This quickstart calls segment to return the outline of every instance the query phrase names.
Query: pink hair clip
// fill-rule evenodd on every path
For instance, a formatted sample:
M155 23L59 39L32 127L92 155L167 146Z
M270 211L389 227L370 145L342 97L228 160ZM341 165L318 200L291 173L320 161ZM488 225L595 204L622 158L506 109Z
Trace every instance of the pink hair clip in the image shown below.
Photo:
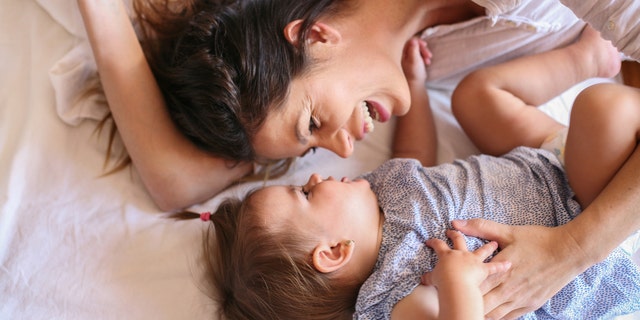
M210 221L211 213L209 212L204 212L200 214L200 218L201 220L207 222L205 221Z

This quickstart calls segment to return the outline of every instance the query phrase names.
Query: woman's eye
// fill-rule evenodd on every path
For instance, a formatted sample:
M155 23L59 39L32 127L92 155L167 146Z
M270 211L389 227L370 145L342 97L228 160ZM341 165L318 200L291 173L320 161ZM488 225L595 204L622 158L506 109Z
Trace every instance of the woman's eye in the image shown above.
M317 150L317 147L312 147L310 148L301 155L301 157L303 157L309 154L315 154Z
M310 117L309 126L309 130L310 134L313 134L314 131L320 128L319 120L316 117L312 116Z

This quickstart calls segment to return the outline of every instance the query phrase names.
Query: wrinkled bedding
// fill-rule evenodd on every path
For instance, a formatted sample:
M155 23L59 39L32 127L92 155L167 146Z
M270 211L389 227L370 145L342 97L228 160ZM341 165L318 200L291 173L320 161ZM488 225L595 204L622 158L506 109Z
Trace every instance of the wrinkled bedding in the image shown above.
M50 0L1 0L0 5L0 93L0 298L0 319L195 319L208 318L215 306L202 291L198 282L199 269L196 261L204 224L198 221L177 222L170 220L154 205L133 168L103 176L107 136L95 133L97 120L105 114L106 106L101 95L81 95L89 79L95 78L95 67L74 1ZM357 145L355 155L347 160L321 150L296 162L293 172L278 181L301 184L313 172L336 176L354 176L374 168L389 157L393 123L378 126L372 135ZM477 152L455 122L448 109L449 91L430 90L439 136L439 162L445 162ZM192 210L211 210L225 197L241 195L249 188L259 186L259 182L237 186L202 204L194 206ZM558 119L566 121L570 104L579 87L551 103L548 109ZM636 235L622 246L640 259L640 243Z

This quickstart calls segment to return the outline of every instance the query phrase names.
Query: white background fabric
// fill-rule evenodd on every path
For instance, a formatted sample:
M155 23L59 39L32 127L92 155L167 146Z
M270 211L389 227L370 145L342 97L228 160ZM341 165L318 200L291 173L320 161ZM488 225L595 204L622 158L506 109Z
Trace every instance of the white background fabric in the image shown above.
M106 111L96 95L79 99L79 94L95 69L74 0L0 0L0 137L0 319L209 319L215 306L199 288L199 270L196 260L205 224L198 221L176 222L168 219L156 208L138 179L135 170L125 170L102 177L106 145L106 139L95 134L96 120ZM312 172L339 177L356 175L374 168L389 157L392 124L376 125L376 132L357 145L355 156L344 160L323 150L297 162L294 172L283 178L279 182L302 184ZM431 95L440 138L440 162L476 152L448 112L448 94L434 90ZM211 210L224 196L239 195L260 182L233 188L192 210ZM569 96L552 109L565 117L571 100ZM630 251L639 245L629 244Z

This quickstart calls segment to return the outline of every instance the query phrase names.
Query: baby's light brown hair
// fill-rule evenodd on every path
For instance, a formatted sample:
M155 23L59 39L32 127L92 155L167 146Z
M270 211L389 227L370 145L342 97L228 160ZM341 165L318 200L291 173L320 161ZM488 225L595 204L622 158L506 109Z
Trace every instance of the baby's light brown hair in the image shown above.
M203 249L203 261L211 298L217 302L221 316L232 319L351 319L361 283L355 279L343 279L331 273L325 274L318 271L314 268L312 260L312 251L315 244L307 238L298 233L294 227L284 227L280 230L274 230L266 224L260 213L264 210L257 201L251 201L252 191L245 200L233 199L226 199L210 217L211 224L204 236ZM184 213L180 218L197 218L197 214Z

